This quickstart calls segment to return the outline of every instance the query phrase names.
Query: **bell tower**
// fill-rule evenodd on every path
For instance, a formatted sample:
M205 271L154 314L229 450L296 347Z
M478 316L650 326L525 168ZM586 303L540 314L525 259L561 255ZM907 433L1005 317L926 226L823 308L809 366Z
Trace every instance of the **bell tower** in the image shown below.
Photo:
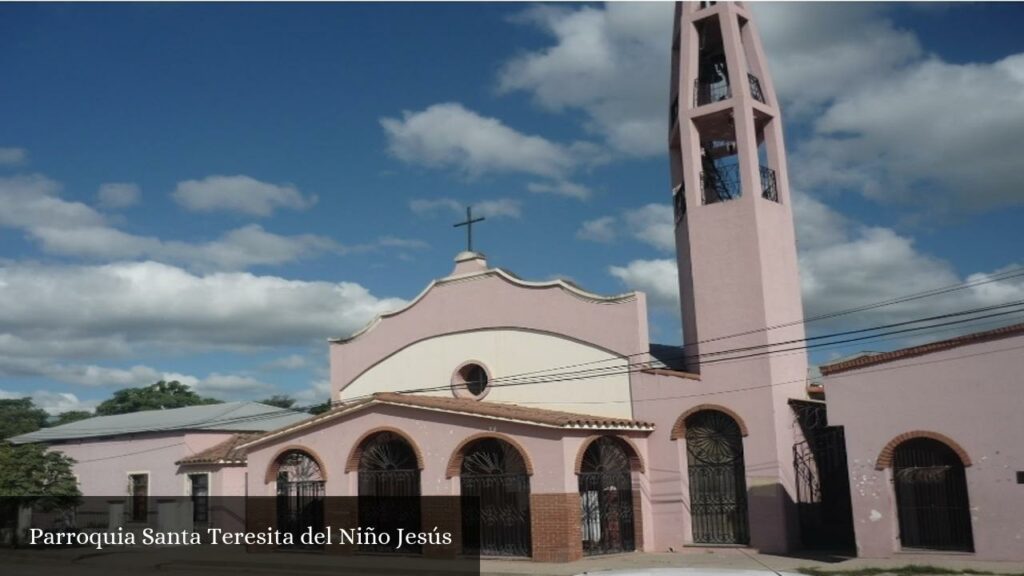
M669 139L683 327L690 370L702 372L715 364L718 352L803 337L803 320L792 209L780 112L755 23L742 2L677 2L672 58L672 77ZM766 330L777 325L790 326Z
M807 356L799 343L782 344L805 337L793 215L779 105L753 16L743 2L676 2L672 55L669 146L679 281L687 370L701 374L702 400L728 407L745 417L750 430L743 443L747 461L746 480L750 499L751 545L763 550L784 550L792 547L796 538L792 454L795 433L788 399L806 397Z

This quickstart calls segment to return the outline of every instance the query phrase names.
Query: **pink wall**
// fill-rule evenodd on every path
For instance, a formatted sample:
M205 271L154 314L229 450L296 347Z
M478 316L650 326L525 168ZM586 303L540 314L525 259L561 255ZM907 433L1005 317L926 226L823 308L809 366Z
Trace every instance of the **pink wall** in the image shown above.
M855 527L860 555L871 557L886 557L900 549L890 468L879 472L874 465L883 447L897 435L916 430L939 432L961 445L973 463L966 472L977 558L996 560L1024 560L1024 485L1016 484L1016 472L1024 469L1024 356L1021 352L1024 335L953 349L830 376L825 379L830 424L845 426Z
M132 473L149 472L149 492L151 496L180 496L185 494L184 477L178 475L179 468L174 462L210 447L230 437L232 433L216 432L200 432L188 433L178 432L83 440L53 445L52 449L62 452L76 460L74 471L78 476L82 493L87 496L125 496L128 491L128 475Z
M323 461L327 476L325 490L327 496L353 496L358 494L357 473L345 473L346 462L355 444L364 433L379 427L398 428L415 441L423 457L424 467L421 473L421 490L423 495L459 495L459 477L446 478L446 469L452 455L463 440L481 432L492 432L511 436L522 446L532 465L534 473L530 480L531 494L576 492L578 488L577 477L574 472L575 460L584 440L598 432L583 430L564 430L393 406L378 406L350 416L278 438L250 449L248 456L248 494L253 495L272 495L276 493L275 483L266 483L266 473L276 456L287 447L301 447L312 451ZM645 435L636 433L620 433L633 440L645 462L648 456ZM635 483L646 495L647 481L636 474ZM644 517L645 531L650 518Z
M614 298L587 297L577 291L555 283L531 284L512 279L493 271L455 279L451 277L440 280L409 308L384 317L366 331L346 341L332 343L330 348L332 395L337 399L338 391L370 367L405 347L427 338L485 328L522 328L557 334L582 341L621 355L628 355L647 351L648 341L645 296L638 292ZM480 259L459 265L472 274L484 271L487 264Z

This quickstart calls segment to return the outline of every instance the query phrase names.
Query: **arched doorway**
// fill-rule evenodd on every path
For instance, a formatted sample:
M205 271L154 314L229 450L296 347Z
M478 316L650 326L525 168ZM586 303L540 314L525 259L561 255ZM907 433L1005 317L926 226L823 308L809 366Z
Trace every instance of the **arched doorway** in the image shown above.
M392 432L381 431L362 441L358 467L358 508L359 526L375 528L377 533L398 534L398 529L416 533L421 531L420 486L420 471L415 450L405 438ZM388 545L363 545L361 551L393 552L397 550L393 542ZM399 552L414 553L421 551L419 546L403 545Z
M893 455L893 474L900 530L900 540L904 548L919 548L943 550L973 551L973 538L964 464L955 451L942 442L929 438L914 438L897 445Z
M689 416L685 422L685 430L693 539L694 543L721 544L748 544L749 538L744 459L741 429L735 420L725 413L715 410L702 410Z
M530 509L530 486L526 463L522 454L510 443L497 438L484 438L475 441L465 447L460 472L461 493L462 497L463 547L466 553L477 553L482 556L531 556Z
M299 537L311 527L314 532L322 531L324 526L323 500L324 496L324 473L315 459L304 451L296 449L284 452L276 459L277 515L277 527L280 532L293 534L294 547L304 547Z
M581 499L581 517L584 555L590 555L634 551L635 545L631 465L627 448L621 440L608 436L602 436L591 442L583 454L578 477L579 491Z

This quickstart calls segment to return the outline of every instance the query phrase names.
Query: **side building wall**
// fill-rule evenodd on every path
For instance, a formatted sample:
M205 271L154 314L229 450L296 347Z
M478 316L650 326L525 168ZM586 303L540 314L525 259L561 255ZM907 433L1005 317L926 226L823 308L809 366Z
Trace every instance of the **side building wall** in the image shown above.
M990 560L1024 560L1024 485L1016 478L1024 468L1024 356L1024 335L927 354L825 377L830 424L845 427L855 529L859 554L866 557L885 557L902 550L891 466L877 470L878 459L884 448L896 438L937 432L962 448L971 463L965 470L976 558Z

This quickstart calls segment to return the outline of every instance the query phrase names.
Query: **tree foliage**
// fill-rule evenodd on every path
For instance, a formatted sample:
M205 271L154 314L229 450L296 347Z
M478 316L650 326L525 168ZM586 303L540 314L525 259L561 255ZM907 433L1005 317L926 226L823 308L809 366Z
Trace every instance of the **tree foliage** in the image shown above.
M274 395L270 397L259 401L259 403L285 409L290 409L296 404L296 400L286 395Z
M50 426L57 426L66 424L94 417L93 412L78 410L68 411L58 414L55 419L51 422Z
M73 470L74 460L60 452L50 451L43 445L35 444L14 445L0 442L0 527L9 531L12 545L17 546L19 537L16 528L19 508L27 507L44 512L70 509L80 504L81 496Z
M160 381L152 385L144 387L123 389L116 392L113 397L99 404L96 409L96 415L110 415L130 413L148 410L169 409L198 405L217 404L219 400L200 396L186 386L177 381Z
M0 439L4 439L38 430L47 424L48 414L43 410L35 406L30 398L0 400Z

